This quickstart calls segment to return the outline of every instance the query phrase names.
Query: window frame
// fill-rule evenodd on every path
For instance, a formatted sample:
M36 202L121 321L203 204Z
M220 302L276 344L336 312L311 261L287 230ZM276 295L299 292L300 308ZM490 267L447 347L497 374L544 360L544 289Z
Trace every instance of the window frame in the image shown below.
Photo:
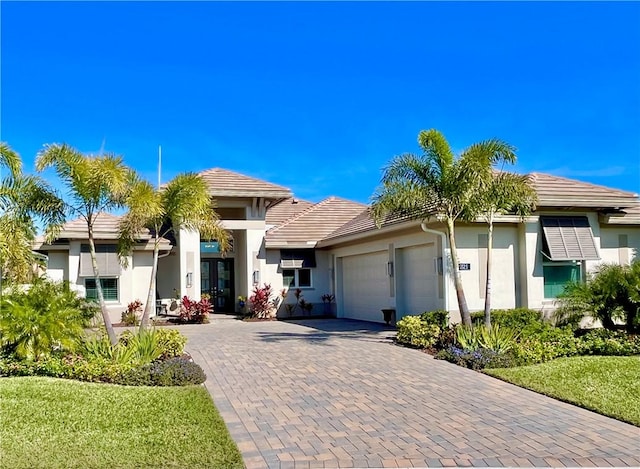
M101 277L99 278L102 288L104 296L105 290L111 290L114 288L105 288L103 281L115 281L115 288L116 298L114 299L109 298L109 299L105 297L104 299L106 303L120 303L120 288L119 277L114 277L110 276L108 277ZM85 295L87 300L94 300L98 301L97 290L95 285L96 277L85 277L84 279ZM91 290L95 291L95 298L90 298L88 294L89 290L87 284L90 280L94 282L94 286Z
M288 268L282 269L283 285L286 289L287 288L313 289L313 277L312 268L303 267L301 268ZM303 270L309 272L309 285L301 286L299 276L299 271ZM294 271L293 280L293 284L287 285L284 278L291 277L284 274L288 271Z

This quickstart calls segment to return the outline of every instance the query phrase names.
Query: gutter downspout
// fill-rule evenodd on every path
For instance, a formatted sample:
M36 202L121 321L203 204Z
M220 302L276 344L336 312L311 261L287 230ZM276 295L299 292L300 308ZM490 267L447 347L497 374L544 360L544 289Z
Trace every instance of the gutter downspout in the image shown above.
M449 272L448 265L449 267L448 259L450 259L450 249L447 245L447 236L445 232L435 230L427 228L425 223L421 222L421 228L424 232L433 234L441 237L442 247L442 262L443 284L444 309L449 312Z

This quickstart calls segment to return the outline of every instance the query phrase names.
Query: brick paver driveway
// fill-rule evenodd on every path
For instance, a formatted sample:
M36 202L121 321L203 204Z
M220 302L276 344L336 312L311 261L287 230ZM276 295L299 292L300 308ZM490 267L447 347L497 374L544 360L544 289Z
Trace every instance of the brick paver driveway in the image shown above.
M210 325L185 327L181 329L189 338L187 349L208 374L206 385L240 449L248 468L484 466L640 466L640 429L438 360L417 351L395 346L389 338L395 334L381 325L345 320L321 320L247 323L231 319L214 319Z

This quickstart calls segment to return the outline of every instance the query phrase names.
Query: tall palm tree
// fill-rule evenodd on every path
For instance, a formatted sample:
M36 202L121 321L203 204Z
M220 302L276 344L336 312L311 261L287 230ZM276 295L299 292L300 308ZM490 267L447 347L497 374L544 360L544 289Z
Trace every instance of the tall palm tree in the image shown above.
M52 167L68 190L68 198L65 202L66 215L83 218L87 225L89 247L98 298L105 326L110 340L114 346L118 341L108 313L104 299L96 256L94 237L94 223L98 214L123 206L131 188L138 180L135 172L124 164L120 156L109 154L98 156L85 155L66 144L47 145L37 156L36 167L39 172Z
M422 150L422 155L406 154L394 157L385 169L380 186L372 196L371 214L379 226L388 214L400 212L413 219L424 219L433 215L445 222L453 267L453 277L460 313L464 324L471 325L471 318L459 272L458 256L455 239L455 222L460 219L469 220L475 219L475 197L482 181L491 172L493 165L500 161L508 161L514 157L514 147L498 139L492 139L473 144L456 157L443 134L434 129L419 132L418 142Z
M140 232L146 229L150 230L154 247L152 269L148 295L140 326L141 331L147 327L156 292L156 278L160 241L170 233L182 229L198 231L203 239L217 239L223 253L228 249L228 234L220 225L218 216L214 209L214 204L208 193L205 181L198 174L186 173L177 176L161 189L154 189L150 183L141 181L135 185L127 201L128 212L121 220L119 251L122 259L126 259L126 255L130 253Z
M507 172L502 171L495 173L489 173L487 178L481 184L481 189L474 199L478 205L471 211L480 213L480 217L488 224L488 234L484 315L484 323L487 328L491 328L491 313L492 265L493 231L496 215L509 213L517 215L522 220L534 211L537 200L537 194L528 177ZM514 163L516 159L504 162Z
M52 239L64 220L64 208L62 200L56 195L54 191L44 180L37 176L23 174L20 156L5 142L0 142L0 167L8 168L9 172L0 182L0 270L2 278L15 282L24 282L30 280L36 260L31 246L36 234L35 217L43 223L48 240Z

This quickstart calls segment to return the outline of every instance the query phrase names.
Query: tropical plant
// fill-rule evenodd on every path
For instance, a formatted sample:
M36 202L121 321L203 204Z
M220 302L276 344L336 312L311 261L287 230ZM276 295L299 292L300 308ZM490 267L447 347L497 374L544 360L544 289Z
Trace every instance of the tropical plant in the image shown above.
M635 261L632 265L609 264L605 263L601 264L590 274L586 282L578 282L568 285L564 293L559 296L559 307L555 313L555 318L559 323L574 322L579 318L589 315L599 320L606 329L612 330L616 328L616 321L624 322L628 332L632 332L640 328L640 261Z
M483 326L474 326L459 325L456 329L456 338L458 343L463 350L470 351L481 349L491 350L498 353L504 353L512 348L517 337L517 333L513 329L502 327L496 325L490 328Z
M263 319L271 316L274 309L274 304L273 291L271 285L265 283L262 287L258 286L254 287L252 294L249 299L251 315L255 318L259 318Z
M5 142L0 142L0 168L6 168L10 171L0 182L0 277L15 283L22 283L32 279L38 258L31 249L36 233L34 218L38 218L43 223L47 240L52 240L64 219L64 208L62 200L57 196L52 188L40 177L22 174L22 163L18 154Z
M72 351L83 332L83 327L88 323L88 318L76 293L70 290L67 284L55 283L38 277L29 287L14 286L0 298L0 340L2 348L22 359L38 359L48 356L56 350Z
M513 146L497 139L492 139L471 145L456 158L444 136L438 130L433 129L419 132L418 142L423 152L422 155L406 154L394 157L384 171L381 184L372 197L371 215L380 227L387 216L393 214L400 214L412 219L424 220L432 216L445 223L450 248L454 283L461 316L464 324L471 325L471 319L459 271L459 264L455 238L455 224L457 220L474 220L478 214L473 211L479 209L475 201L482 182L487 180L494 164L513 158Z
M135 351L133 347L129 347L124 343L119 342L114 345L111 343L108 336L100 335L95 335L84 339L81 344L79 351L80 355L91 362L101 361L105 361L120 365L131 365L134 361Z
M94 224L97 216L102 212L121 207L129 195L131 187L135 185L138 179L134 171L125 165L120 156L109 154L98 156L85 155L66 144L47 145L37 156L36 167L39 172L52 167L67 189L69 197L64 203L67 215L78 216L86 222L90 253L98 298L110 342L115 346L117 339L104 299L96 255L94 235Z
M158 260L160 245L166 236L177 233L180 229L199 232L201 239L215 239L219 244L221 251L225 252L229 247L229 235L221 225L215 209L215 203L210 197L206 183L198 174L186 173L177 176L162 188L155 188L147 181L140 181L134 186L126 204L128 211L121 221L119 250L123 260L130 253L141 231L148 228L152 237L151 241L154 248L152 269L147 299L139 328L147 328L156 292L156 281Z
M136 300L127 304L127 308L121 315L121 321L124 325L129 326L137 326L139 323L139 314L142 310L142 303L140 300Z
M193 300L186 296L184 296L181 301L179 312L180 321L184 322L201 324L208 322L208 316L212 309L212 305L210 302L208 297L204 296L199 301Z
M485 179L481 180L480 189L473 200L478 204L472 210L472 214L479 213L481 218L488 224L486 273L484 318L484 323L487 328L491 328L491 309L492 269L493 235L494 224L496 216L500 214L515 214L522 220L534 211L537 200L537 194L528 177L507 172L501 171L496 173L492 172L484 173ZM502 162L512 164L517 160L514 152L505 152L502 157Z

